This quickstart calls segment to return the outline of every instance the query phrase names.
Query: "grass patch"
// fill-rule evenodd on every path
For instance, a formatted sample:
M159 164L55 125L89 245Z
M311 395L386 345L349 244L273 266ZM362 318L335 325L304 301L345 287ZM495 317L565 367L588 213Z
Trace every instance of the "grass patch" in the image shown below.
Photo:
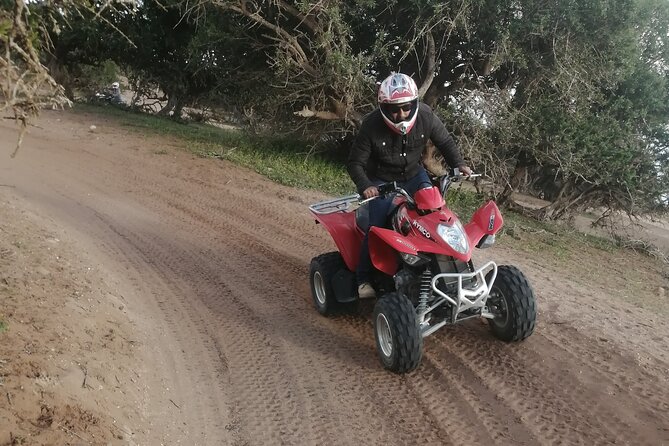
M485 196L474 191L467 190L457 185L450 187L446 197L446 202L449 208L455 212L462 220L468 221L473 213L486 202Z
M335 195L351 194L356 189L343 166L316 156L308 156L304 153L288 150L278 150L250 147L234 147L211 152L199 153L204 156L214 157L231 161L242 166L248 167L278 183L293 187L320 190Z
M0 334L1 334L7 331L8 327L6 323L2 320L0 320Z
M548 254L562 260L576 260L572 254L576 256L583 249L594 249L598 251L609 253L619 250L619 246L612 240L599 236L583 233L566 225L553 222L546 222L538 221L511 211L505 211L505 225L501 232L501 238L507 237L523 241L517 245L527 252Z

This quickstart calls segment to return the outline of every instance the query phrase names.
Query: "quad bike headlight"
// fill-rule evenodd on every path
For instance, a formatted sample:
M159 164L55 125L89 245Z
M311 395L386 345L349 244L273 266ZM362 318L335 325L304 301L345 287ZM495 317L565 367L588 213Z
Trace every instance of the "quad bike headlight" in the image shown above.
M469 250L469 243L463 227L459 221L455 221L451 226L443 224L439 224L437 227L437 232L442 239L452 248L456 251L462 254L466 254Z
M483 237L476 246L477 248L484 249L488 248L494 245L495 241L495 235L493 234L491 235L484 235Z
M400 256L404 262L411 266L415 266L429 262L430 258L419 254L416 255L400 252Z

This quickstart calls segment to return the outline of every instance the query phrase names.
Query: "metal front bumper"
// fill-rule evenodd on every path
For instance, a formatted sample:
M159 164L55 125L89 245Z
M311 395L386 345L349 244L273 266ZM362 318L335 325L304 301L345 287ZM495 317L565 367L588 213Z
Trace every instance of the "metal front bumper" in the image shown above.
M454 324L459 320L458 316L469 309L482 309L481 316L487 318L493 318L492 314L487 310L486 302L497 274L497 265L491 260L475 271L470 273L444 273L435 275L431 282L432 291L437 296L437 300L430 306L417 315L421 328L421 333L424 338L448 323ZM438 307L447 303L452 306L452 314L451 321L444 320L434 325L430 325L428 316L431 311ZM449 296L437 287L439 280L444 280L450 283L457 281L457 296ZM463 282L469 279L476 279L474 288L463 286ZM487 282L485 275L492 271L490 278Z

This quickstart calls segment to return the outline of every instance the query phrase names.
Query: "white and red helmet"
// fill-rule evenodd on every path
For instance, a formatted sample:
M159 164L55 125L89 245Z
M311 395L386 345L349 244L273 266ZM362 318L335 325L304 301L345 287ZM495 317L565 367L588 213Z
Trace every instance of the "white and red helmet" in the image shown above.
M386 124L394 131L402 135L408 134L411 130L416 120L418 108L418 89L416 84L412 78L407 75L400 73L394 73L389 76L380 84L378 92L378 102L381 113ZM399 104L410 104L411 108L410 113L406 119L401 121L395 122L392 117L393 109Z

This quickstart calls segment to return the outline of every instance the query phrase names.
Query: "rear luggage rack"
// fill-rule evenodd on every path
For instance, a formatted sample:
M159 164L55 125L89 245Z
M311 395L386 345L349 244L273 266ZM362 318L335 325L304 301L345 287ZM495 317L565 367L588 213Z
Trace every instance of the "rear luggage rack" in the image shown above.
M318 214L328 214L336 212L346 211L350 208L352 204L357 203L359 200L360 196L356 194L346 196L313 204L308 207L313 213Z

